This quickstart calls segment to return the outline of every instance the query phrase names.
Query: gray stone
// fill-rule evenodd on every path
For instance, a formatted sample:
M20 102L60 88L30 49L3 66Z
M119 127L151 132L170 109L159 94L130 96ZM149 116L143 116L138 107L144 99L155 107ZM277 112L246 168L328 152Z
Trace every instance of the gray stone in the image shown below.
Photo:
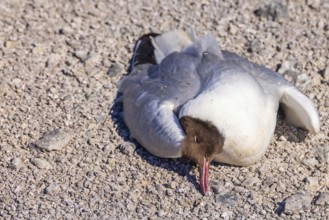
M247 187L251 187L255 185L258 185L260 182L259 178L255 177L249 177L251 178L247 178L243 183L243 185Z
M109 158L107 161L107 162L111 168L115 167L116 161L114 158Z
M236 35L239 29L238 27L233 24L229 24L228 31L229 29L229 33L233 34L231 35Z
M307 5L311 8L314 9L318 9L320 8L322 4L322 0L306 0Z
M170 189L168 189L165 191L167 196L171 197L174 196L174 192Z
M73 135L71 132L67 132L61 129L55 129L55 130L45 133L41 139L35 142L35 145L39 148L49 151L58 150L60 150L70 142L73 137Z
M103 123L106 119L106 115L102 113L103 114L97 114L95 117L95 121L96 119L97 124Z
M321 144L316 147L315 152L317 160L321 163L329 163L329 145L328 145Z
M314 158L306 158L304 159L303 159L302 163L307 166L312 167L313 167L318 164L318 161Z
M322 205L320 206L329 205L329 192L321 192L317 198L315 202L316 205Z
M317 187L319 182L318 179L318 177L306 177L304 180L308 187L313 188Z
M121 153L131 156L135 152L136 146L136 145L130 142L124 142L120 144L119 148Z
M224 193L226 194L219 194L215 196L215 201L218 203L230 205L232 205L238 202L238 197L236 195L228 193Z
M78 50L74 52L74 56L78 58L78 60L79 58L81 62L84 62L88 57L88 51L82 50Z
M223 212L221 215L221 217L225 220L230 220L232 218L232 214L234 213L231 212Z
M323 74L323 76L325 80L329 80L329 66L327 66L324 71Z
M289 70L293 70L295 69L294 67L296 63L296 61L292 60L286 60L282 62L280 68L278 69L278 73L283 74Z
M288 132L287 137L288 135L288 141L297 143L301 141L297 135L292 132Z
M45 193L51 195L55 195L59 193L61 189L59 185L55 183L53 183L49 184L49 186L45 189Z
M52 166L47 160L39 158L32 158L31 161L31 163L40 169L50 169L54 168Z
M324 105L325 107L329 107L329 98L326 99L328 100L326 100Z
M55 68L60 62L61 60L61 56L56 54L49 54L48 58L45 64L45 67L51 69Z
M111 77L115 77L121 75L121 74L123 71L122 67L119 64L115 63L108 69L107 74Z
M270 19L274 21L287 16L288 14L288 9L287 5L282 3L279 1L272 1L271 3L264 5L256 10L254 12L256 16L264 17L268 19Z
M0 99L5 96L10 92L10 88L7 83L1 82L0 85Z
M103 147L103 151L108 153L112 153L116 148L116 146L111 143L112 144L108 144Z
M10 49L12 49L18 46L19 44L19 43L15 41L11 41L9 40L5 42L4 43L5 48Z
M10 167L14 169L19 169L24 166L24 164L22 160L20 158L16 157L12 159L10 163Z
M155 187L156 191L160 193L161 192L163 192L164 188L161 184L156 184Z
M163 210L159 210L156 214L160 217L164 217L165 216L165 212Z
M256 53L260 52L261 48L261 42L258 40L255 40L248 42L247 49L248 52L252 53Z
M60 28L58 32L60 33L58 34L68 35L73 33L74 31L71 27L67 26L66 26L62 28Z
M224 186L222 186L219 182L214 180L210 180L209 183L214 194L219 194L225 192L225 190L226 190Z
M287 214L291 215L293 214L297 214L304 211L309 210L311 207L311 198L306 193L302 192L289 196L285 201L284 204L284 213Z
M87 144L92 146L93 147L99 147L99 149L101 145L99 144L99 140L96 138L90 138L87 140Z
M93 53L89 54L86 58L85 57L83 61L85 65L85 67L92 67L100 63L102 59L102 56L96 53Z
M119 185L124 185L125 184L127 180L125 176L121 176L117 178L116 181Z
M303 91L305 91L308 87L311 81L311 79L305 74L295 70L296 69L289 69L282 73L285 78L293 84L299 89Z

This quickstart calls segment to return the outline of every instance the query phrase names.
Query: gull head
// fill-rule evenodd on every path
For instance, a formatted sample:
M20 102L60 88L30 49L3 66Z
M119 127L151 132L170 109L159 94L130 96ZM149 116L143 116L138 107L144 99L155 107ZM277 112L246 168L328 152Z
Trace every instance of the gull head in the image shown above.
M186 134L185 138L182 145L182 150L183 156L187 157L196 162L199 168L199 175L200 188L203 195L206 195L209 190L209 182L208 180L209 166L215 154L220 154L222 151L224 142L224 138L215 125L209 121L206 121L188 116L184 116L180 118L180 122Z

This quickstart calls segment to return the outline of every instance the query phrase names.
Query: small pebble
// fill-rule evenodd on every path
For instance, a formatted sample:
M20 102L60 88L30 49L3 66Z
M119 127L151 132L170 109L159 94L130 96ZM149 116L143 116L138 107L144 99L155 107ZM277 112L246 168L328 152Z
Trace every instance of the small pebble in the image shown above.
M297 143L301 141L299 139L294 133L290 132L288 134L288 141Z
M238 27L233 24L229 24L229 29L228 27L229 33L231 33L232 35L236 35L239 29L238 28Z
M170 189L167 189L166 191L166 195L170 197L174 196L174 192Z
M51 195L55 195L59 193L61 188L60 187L59 185L55 183L51 183L45 190L45 193Z
M24 166L24 164L22 160L20 158L16 157L12 159L10 163L10 167L14 169L19 169Z
M135 153L136 145L131 142L122 142L124 143L120 144L119 148L121 152L122 153L130 156L133 155L134 151Z
M329 165L329 145L328 145L321 144L316 147L315 152L317 160L321 163L328 163Z
M324 69L323 73L323 77L325 80L329 80L329 66L328 66Z
M113 168L114 166L115 168L116 160L113 158L109 158L107 161L107 162L109 165L109 166Z
M318 177L306 177L304 180L308 187L313 188L318 186L319 180L318 182Z
M284 213L287 214L291 215L293 214L297 214L303 211L309 210L311 207L311 200L309 196L305 193L298 193L293 195L292 195L287 198L284 203Z
M104 146L103 149L104 152L112 153L116 148L117 147L113 144L108 144Z
M60 150L64 147L69 144L69 143L73 137L73 135L71 132L67 132L61 129L55 129L55 130L45 133L42 138L35 142L35 146L42 149L49 151L55 151Z
M320 8L322 4L321 0L306 0L307 5L311 8L314 9L319 9L319 6Z
M233 205L238 202L238 200L237 196L233 194L226 193L224 194L219 194L215 196L215 201L218 203L224 204Z
M100 147L99 140L96 138L91 138L87 140L87 144L94 147Z
M10 88L7 83L5 83L1 82L0 85L0 98L1 98L7 95L7 93L11 92L10 91Z
M16 41L6 41L4 44L5 48L11 49L15 48L18 44Z
M258 185L260 182L259 178L255 177L249 177L251 178L247 178L243 183L244 186L247 187L251 187L255 185Z
M107 74L111 77L115 77L119 75L123 72L123 70L121 66L118 64L116 63L114 64L108 69Z
M165 216L165 212L163 210L159 210L157 213L158 216L161 217Z
M293 84L299 89L302 91L305 91L308 87L310 84L311 80L306 74L302 73L299 72L295 70L290 69L288 70L287 70L282 74L287 80Z
M102 56L96 53L91 53L93 54L89 54L84 60L84 63L86 67L92 67L100 63L102 59Z
M274 21L280 18L282 18L287 17L288 13L288 7L280 1L272 1L271 3L263 6L254 11L254 14L257 16L264 17L268 19L272 19Z
M31 158L31 163L40 169L51 169L53 168L51 164L46 160L38 158L33 158L32 160Z
M96 119L97 124L103 123L105 121L106 117L106 115L104 114L99 114L95 116L95 121Z
M127 210L132 211L136 209L136 206L130 203L126 206L127 208Z
M219 194L224 192L225 191L225 187L223 186L218 182L214 180L210 180L210 185L212 190L214 194Z
M307 165L305 166L313 167L318 164L318 160L317 160L314 158L305 158L304 160L303 158L302 164Z
M227 212L223 212L221 215L221 217L225 220L230 220L231 214L232 213Z
M261 48L261 42L258 40L252 40L254 41L250 41L247 45L247 51L251 53L256 53L260 52Z
M320 206L329 205L329 192L321 192L317 198L315 202L316 205L322 205Z
M74 52L74 56L81 60L81 62L84 62L88 57L88 51L80 50L78 50Z
M155 190L156 188L157 192L162 193L163 189L164 189L162 185L160 184L155 184Z

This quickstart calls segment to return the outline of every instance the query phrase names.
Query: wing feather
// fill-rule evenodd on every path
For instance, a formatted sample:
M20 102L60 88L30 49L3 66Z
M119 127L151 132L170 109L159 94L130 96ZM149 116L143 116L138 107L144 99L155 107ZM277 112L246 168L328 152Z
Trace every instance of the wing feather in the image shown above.
M295 126L304 128L308 130L314 134L318 133L320 129L320 122L317 110L311 100L303 94L296 88L291 84L282 76L278 73L267 68L250 62L248 60L228 51L223 51L224 55L226 59L233 60L240 66L255 76L255 77L262 86L265 92L267 92L279 102L283 108L286 117L286 121L291 124Z

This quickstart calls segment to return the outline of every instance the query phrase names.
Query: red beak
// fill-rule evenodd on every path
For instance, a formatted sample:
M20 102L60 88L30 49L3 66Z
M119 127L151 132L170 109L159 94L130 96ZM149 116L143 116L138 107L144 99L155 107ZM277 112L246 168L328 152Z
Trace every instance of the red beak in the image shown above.
M200 167L200 177L199 179L201 191L203 195L207 195L206 194L209 190L208 178L209 166L209 160L208 162L206 158L205 157L202 165L202 167Z

